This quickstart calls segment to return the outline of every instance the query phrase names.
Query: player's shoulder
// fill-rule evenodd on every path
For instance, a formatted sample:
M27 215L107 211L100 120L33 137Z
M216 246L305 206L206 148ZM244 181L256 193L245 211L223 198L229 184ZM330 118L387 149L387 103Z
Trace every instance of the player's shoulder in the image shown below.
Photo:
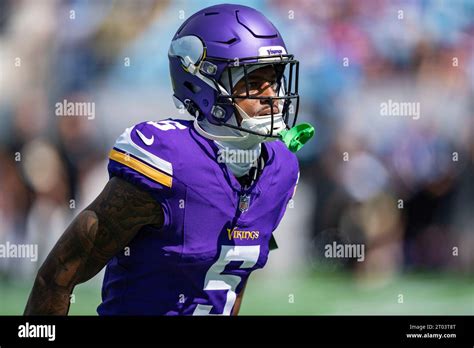
M186 143L189 138L189 128L193 125L191 121L170 118L158 121L144 121L127 128L123 132L117 139L114 148L120 149L133 155L136 150L150 152L154 154L160 153L163 156L174 157L178 154L176 152L186 146Z
M297 180L299 173L299 165L297 157L294 153L289 150L283 142L277 140L275 141L265 143L270 154L269 154L272 162L274 163L276 172L280 176L288 178L292 181Z
M132 140L140 142L147 146L151 146L155 143L173 142L173 139L177 139L181 140L187 137L190 127L192 127L192 121L180 119L169 118L157 121L144 121L133 126L127 129L131 129L132 136ZM153 142L149 139L153 138Z
M118 136L109 155L109 159L113 162L109 169L127 167L145 176L168 186L171 186L173 175L183 162L183 156L186 152L185 150L191 142L189 139L189 127L191 127L191 121L176 119L165 119L158 121L144 121L127 128Z

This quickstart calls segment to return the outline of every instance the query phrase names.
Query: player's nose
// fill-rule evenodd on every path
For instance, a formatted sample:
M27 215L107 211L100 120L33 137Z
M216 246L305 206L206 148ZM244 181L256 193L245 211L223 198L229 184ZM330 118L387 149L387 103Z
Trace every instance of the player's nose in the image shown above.
M271 83L269 82L265 82L262 86L262 91L261 96L270 97L272 97L276 96L276 92L273 87Z
M263 105L271 105L274 109L277 108L278 108L278 101L277 99L273 99L272 102L268 99L264 98L266 99L260 99L260 104ZM263 97L267 97L269 98L274 97L277 95L276 94L273 89L274 88L269 87L264 90L264 92L259 96Z

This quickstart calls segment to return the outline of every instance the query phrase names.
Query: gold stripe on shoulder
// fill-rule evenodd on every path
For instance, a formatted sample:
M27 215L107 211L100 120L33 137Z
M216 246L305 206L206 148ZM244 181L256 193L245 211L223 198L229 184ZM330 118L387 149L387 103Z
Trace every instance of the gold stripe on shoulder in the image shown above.
M149 178L161 184L171 188L172 186L172 177L161 172L154 168L131 156L113 149L109 152L109 158L113 160L129 167Z

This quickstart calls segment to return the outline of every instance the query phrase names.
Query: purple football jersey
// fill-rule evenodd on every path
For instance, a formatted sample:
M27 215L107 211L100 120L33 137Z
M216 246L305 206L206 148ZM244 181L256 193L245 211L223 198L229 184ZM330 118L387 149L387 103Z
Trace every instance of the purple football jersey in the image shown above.
M111 152L108 168L110 177L117 176L149 192L162 206L164 213L164 224L162 228L148 226L141 229L126 249L111 259L107 266L102 289L102 302L98 308L98 314L104 315L230 315L236 299L251 272L266 265L273 232L283 217L287 204L294 194L299 174L297 158L280 141L266 142L261 144L268 157L265 166L259 179L245 190L225 164L218 160L218 149L214 142L199 135L195 130L191 121L169 119L158 122L144 122L127 129L117 140Z

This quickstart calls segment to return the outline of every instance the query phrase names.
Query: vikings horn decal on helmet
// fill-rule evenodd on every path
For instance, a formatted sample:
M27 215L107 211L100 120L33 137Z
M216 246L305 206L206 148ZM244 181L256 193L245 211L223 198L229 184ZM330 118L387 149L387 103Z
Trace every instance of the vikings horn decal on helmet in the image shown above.
M279 132L296 124L299 100L298 89L298 75L299 63L291 54L287 54L286 46L280 34L273 24L261 13L249 7L238 5L225 4L208 7L196 13L186 20L178 30L173 39L169 51L170 72L174 93L173 97L177 107L184 107L199 120L207 119L212 124L225 126L266 138L277 138ZM272 97L249 94L248 74L258 68L270 66L275 69L277 95ZM264 99L266 104L273 105L276 100L280 109L277 115L270 107L270 115L260 116L254 122L235 103L238 98ZM238 95L232 93L232 88L240 79L245 79L246 93ZM229 124L229 120L237 111L242 117L241 125ZM254 127L257 122L265 127Z

